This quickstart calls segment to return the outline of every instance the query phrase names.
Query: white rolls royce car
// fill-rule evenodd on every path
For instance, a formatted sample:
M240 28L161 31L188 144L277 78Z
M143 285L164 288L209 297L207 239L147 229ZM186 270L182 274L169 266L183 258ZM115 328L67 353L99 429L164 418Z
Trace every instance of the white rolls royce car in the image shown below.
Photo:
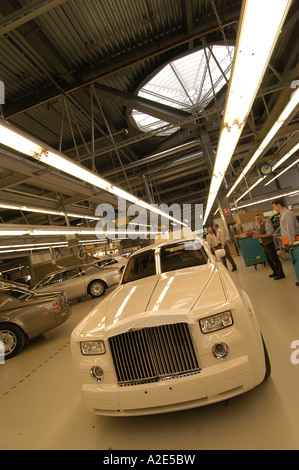
M228 399L248 391L260 384L270 375L270 363L252 305L246 293L237 286L222 262L216 260L205 243L198 239L191 238L164 242L149 246L132 255L122 275L119 286L97 306L72 332L72 355L84 402L89 410L99 415L128 416L161 413L201 406Z

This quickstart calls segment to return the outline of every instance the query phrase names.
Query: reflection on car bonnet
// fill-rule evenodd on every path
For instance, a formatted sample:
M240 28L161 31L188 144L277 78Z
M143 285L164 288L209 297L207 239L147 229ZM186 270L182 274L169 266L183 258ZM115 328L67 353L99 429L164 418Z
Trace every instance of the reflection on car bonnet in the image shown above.
M107 327L105 331L105 339L127 332L132 329L138 329L159 326L167 324L183 323L194 324L195 322L191 310L187 309L180 309L176 310L171 310L171 317L169 314L169 310L161 310L157 311L153 310L140 313L120 321L112 324Z

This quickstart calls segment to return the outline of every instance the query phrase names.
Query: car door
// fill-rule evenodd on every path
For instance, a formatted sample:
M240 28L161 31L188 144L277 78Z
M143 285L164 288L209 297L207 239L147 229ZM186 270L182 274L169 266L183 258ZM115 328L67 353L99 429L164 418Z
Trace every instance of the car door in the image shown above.
M65 292L68 299L72 299L81 297L87 294L83 277L84 277L82 271L77 268L71 268L66 270L62 273L62 280L61 287Z
M40 281L36 287L36 291L47 292L54 292L59 291L63 289L61 283L62 279L61 278L61 274L60 272L58 273L53 273L46 276L41 282Z

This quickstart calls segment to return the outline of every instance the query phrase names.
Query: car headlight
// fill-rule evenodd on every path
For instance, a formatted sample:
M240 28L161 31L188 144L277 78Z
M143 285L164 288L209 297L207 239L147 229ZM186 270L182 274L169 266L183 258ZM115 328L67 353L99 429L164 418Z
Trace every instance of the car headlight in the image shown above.
M215 331L223 329L229 327L233 325L233 319L232 315L230 311L228 311L208 317L199 320L201 330L203 334L206 334Z
M105 345L103 340L98 340L96 341L88 341L80 342L80 346L82 355L100 355L105 354L106 350L105 349Z

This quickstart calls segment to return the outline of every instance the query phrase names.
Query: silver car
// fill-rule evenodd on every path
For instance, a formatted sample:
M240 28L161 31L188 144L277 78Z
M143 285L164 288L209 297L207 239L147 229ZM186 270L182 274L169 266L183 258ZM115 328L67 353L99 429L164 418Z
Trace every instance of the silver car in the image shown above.
M108 258L103 258L92 263L94 265L96 265L100 267L112 267L117 269L121 272L122 272L128 261L128 257L119 256L118 257Z
M63 290L69 300L71 300L89 295L92 297L99 297L105 294L106 289L118 283L115 277L118 273L118 268L109 267L99 267L95 265L84 265L74 267L62 268L45 276L33 289L38 292L51 292L57 290Z
M7 359L17 355L23 348L26 342L60 325L66 321L71 314L72 308L63 292L43 293L37 293L20 284L0 280L0 344L1 348L0 355Z

